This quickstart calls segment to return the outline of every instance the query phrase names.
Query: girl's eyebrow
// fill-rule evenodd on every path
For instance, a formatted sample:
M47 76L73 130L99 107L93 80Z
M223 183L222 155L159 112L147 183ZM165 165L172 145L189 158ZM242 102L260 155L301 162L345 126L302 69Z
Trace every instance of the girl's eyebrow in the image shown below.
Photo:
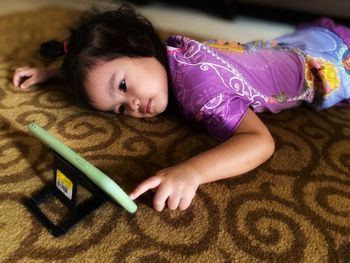
M116 75L115 77L115 71L111 76L110 80L109 80L107 89L108 89L110 95L112 96L114 88L115 83L115 79Z

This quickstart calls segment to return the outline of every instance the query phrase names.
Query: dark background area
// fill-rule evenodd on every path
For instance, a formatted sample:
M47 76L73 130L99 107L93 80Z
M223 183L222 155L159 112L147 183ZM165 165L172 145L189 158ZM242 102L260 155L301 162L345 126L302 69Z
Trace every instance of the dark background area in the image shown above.
M296 0L292 1L270 0L194 0L190 1L182 0L130 0L128 1L140 5L144 5L157 2L170 4L176 6L182 6L206 12L206 13L225 19L231 19L238 15L242 15L271 20L290 23L296 23L313 20L323 16L331 17L339 23L350 25L350 0Z

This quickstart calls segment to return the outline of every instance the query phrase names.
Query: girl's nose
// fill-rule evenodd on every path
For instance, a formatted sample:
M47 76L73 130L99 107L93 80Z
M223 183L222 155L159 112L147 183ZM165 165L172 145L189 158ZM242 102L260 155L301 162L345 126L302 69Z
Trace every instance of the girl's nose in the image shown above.
M129 106L132 111L137 112L139 111L140 104L140 100L138 98L134 97L132 98L131 98L129 102Z

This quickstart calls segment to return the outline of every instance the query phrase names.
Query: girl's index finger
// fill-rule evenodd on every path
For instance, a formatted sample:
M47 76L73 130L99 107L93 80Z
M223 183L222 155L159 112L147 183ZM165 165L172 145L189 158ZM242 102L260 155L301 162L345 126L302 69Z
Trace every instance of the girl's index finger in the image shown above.
M153 189L159 186L161 182L161 178L156 176L154 176L147 179L138 185L129 195L129 197L133 200L137 198L144 193L151 189Z

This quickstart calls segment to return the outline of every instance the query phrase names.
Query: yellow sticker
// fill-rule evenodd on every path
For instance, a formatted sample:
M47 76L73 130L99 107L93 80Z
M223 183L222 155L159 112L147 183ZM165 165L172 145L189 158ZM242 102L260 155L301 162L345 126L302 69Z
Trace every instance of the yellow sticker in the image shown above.
M73 185L72 181L67 177L58 169L56 171L56 185L58 189L62 192L70 199L72 199Z

